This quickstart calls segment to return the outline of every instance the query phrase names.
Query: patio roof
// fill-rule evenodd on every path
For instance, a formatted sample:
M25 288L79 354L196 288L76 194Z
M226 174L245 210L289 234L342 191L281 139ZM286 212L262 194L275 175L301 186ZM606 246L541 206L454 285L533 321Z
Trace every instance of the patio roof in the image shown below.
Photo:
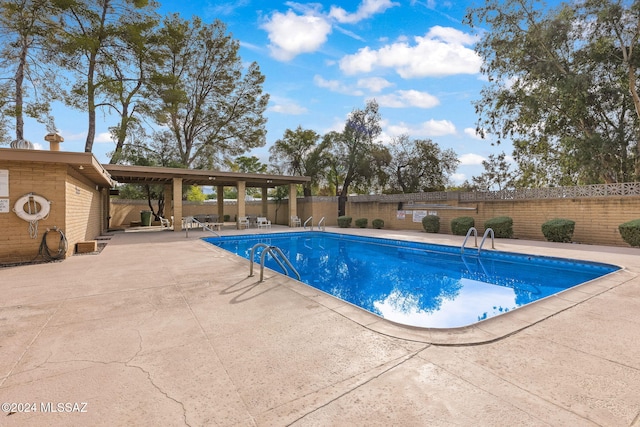
M247 187L272 188L277 186L293 184L302 184L310 181L310 177L246 173L222 172L218 171L175 168L119 165L104 164L103 166L115 181L122 183L149 184L171 184L174 178L181 178L183 183L189 185L230 186L237 186L238 182L244 181Z
M67 165L91 181L103 187L111 187L113 184L110 174L105 171L105 169L98 161L92 153L39 150L0 148L0 159L8 161L17 161L43 163L54 163Z

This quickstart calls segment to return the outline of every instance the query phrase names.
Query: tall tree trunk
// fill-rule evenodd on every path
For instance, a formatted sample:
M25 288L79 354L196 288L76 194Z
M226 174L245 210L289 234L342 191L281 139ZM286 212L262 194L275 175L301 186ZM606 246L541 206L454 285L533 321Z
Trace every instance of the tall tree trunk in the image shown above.
M85 152L92 152L92 149L95 137L96 118L95 103L95 87L94 83L95 65L95 54L93 54L89 64L89 67L87 81L87 96L88 124L87 136L85 144Z
M20 141L24 140L24 129L23 106L23 92L24 70L26 66L27 54L28 48L26 43L23 39L22 48L20 52L19 61L15 76L15 104L16 126L16 140Z
M344 216L346 213L346 206L347 196L341 193L338 197L338 216Z

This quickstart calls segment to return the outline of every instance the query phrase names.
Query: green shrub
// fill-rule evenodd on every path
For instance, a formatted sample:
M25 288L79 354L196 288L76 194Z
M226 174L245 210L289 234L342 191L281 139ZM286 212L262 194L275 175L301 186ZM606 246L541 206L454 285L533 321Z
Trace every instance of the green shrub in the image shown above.
M451 222L451 228L452 234L457 235L465 236L470 228L474 227L475 223L474 218L466 216L468 217L462 217L454 218Z
M341 216L337 218L338 226L341 228L348 228L351 226L352 218L348 216Z
M422 218L422 225L426 233L438 233L440 228L440 220L439 216L435 215L428 215Z
M571 242L575 227L575 221L567 219L557 218L548 221L542 224L542 232L547 241L556 242L564 242L566 243Z
M356 227L362 228L366 228L368 224L368 219L366 218L359 218L355 220L355 223Z
M631 246L636 247L640 247L640 219L636 219L619 225L618 229L620 233L623 240Z
M230 215L227 214L223 216L224 223L225 222L229 222L230 220Z
M382 229L384 226L384 220L380 219L376 219L372 220L372 227L376 229Z
M484 222L485 230L489 228L493 229L495 238L513 238L513 222L512 218L505 216L501 216L499 217L492 218Z

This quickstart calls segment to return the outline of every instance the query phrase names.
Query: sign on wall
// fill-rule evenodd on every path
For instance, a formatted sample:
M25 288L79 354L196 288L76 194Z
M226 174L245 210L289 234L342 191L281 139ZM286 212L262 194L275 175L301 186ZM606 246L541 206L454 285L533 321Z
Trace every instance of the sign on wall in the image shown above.
M413 213L413 222L421 223L423 218L426 216L427 216L427 211L423 210L414 210Z
M7 170L0 170L0 198L3 197L8 198L9 196L9 171Z

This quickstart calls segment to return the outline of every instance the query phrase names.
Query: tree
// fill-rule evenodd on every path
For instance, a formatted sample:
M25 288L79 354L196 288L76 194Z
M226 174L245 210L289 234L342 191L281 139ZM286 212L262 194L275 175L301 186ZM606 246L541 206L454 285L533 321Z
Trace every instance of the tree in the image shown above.
M303 192L305 197L311 196L313 192L313 187L317 188L320 182L324 177L329 164L329 158L327 150L328 145L328 141L324 140L320 142L320 135L313 131L299 126L293 131L289 129L285 131L282 139L278 139L269 150L270 154L270 162L279 165L281 170L288 174L292 175L307 176L311 178L311 181L303 184Z
M258 157L254 156L238 156L234 161L230 160L224 161L230 171L234 172L247 173L266 173L269 166L261 162Z
M532 0L490 1L468 12L467 21L471 26L491 27L475 48L485 62L481 71L488 76L489 83L483 90L475 108L480 118L477 128L514 141L514 158L521 169L520 185L583 184L637 180L638 161L639 120L634 108L637 53L639 12L637 6L625 7L621 1L607 2L586 1L560 5L559 9L545 10Z
M137 132L129 134L131 143L124 145L118 159L119 163L141 166L181 167L172 138L171 133L167 131L161 132L155 132L151 138L148 138L145 130L140 127L136 127ZM139 186L142 188L139 193L144 194L148 202L149 208L154 215L156 221L160 219L159 217L164 217L165 194L163 185L152 185L147 184ZM153 207L152 200L157 200L158 206L157 212ZM135 191L129 191L129 194L135 194Z
M186 195L186 200L189 201L200 202L204 202L206 199L206 197L202 190L200 186L195 185L191 185L190 187L189 185Z
M25 115L44 121L49 110L47 86L52 84L52 73L43 59L41 53L46 41L46 36L53 26L48 16L52 13L51 2L42 0L8 0L0 3L0 69L3 75L10 75L0 87L0 110L3 116L15 118L15 142L24 142L24 119ZM26 102L25 97L31 98Z
M488 191L496 187L500 191L514 186L514 176L510 169L510 165L506 160L506 156L504 152L496 156L493 154L489 155L487 160L483 160L482 164L485 170L481 175L473 177L472 180L476 187L484 191Z
M388 172L390 179L389 189L391 192L412 193L424 191L443 191L448 180L448 176L456 170L459 161L455 152L451 149L441 150L438 145L430 140L411 140L407 134L395 138L389 147L391 158L388 168Z
M264 78L256 63L249 64L243 76L241 59L238 55L239 43L226 33L226 26L217 20L211 24L204 24L196 16L190 21L183 21L177 14L166 17L158 34L163 63L158 66L151 77L147 93L146 109L158 125L168 127L173 136L181 163L186 167L213 169L221 164L225 158L241 154L251 148L264 146L266 134L264 112L268 102L268 95L262 93Z
M111 156L110 163L115 164L119 162L127 139L131 139L136 132L144 132L140 118L140 110L139 106L149 73L163 60L157 49L157 39L152 32L158 21L152 16L146 16L141 19L132 23L125 22L121 28L122 37L115 41L121 44L108 59L105 69L109 71L111 77L106 79L104 84L105 100L105 106L117 114L119 122L110 128L112 137L117 145Z
M248 157L246 156L239 156L234 161L227 159L225 164L231 172L248 173L267 173L268 165L261 163L257 156L252 156ZM247 188L245 191L247 195L254 197L263 197L260 190Z
M55 1L59 8L61 20L52 49L60 66L69 69L76 77L70 91L64 98L66 104L88 113L88 125L85 152L92 152L96 129L96 112L99 108L110 106L109 97L118 96L113 94L112 90L123 92L124 72L133 62L119 63L124 58L129 58L132 53L131 46L139 43L135 38L143 33L153 22L153 13L158 4L151 0L97 0L91 1L75 0ZM119 70L122 74L114 74L113 70ZM124 118L128 113L120 111ZM119 78L121 85L114 84ZM126 126L121 126L121 130L125 132Z
M338 191L339 195L338 216L344 216L349 189L352 184L356 185L368 182L377 177L376 172L371 167L373 160L372 153L382 148L375 141L381 132L380 122L381 118L378 109L378 104L374 99L366 102L365 110L354 109L347 119L344 129L341 133L335 132L328 133L325 138L331 146L333 161L334 178L341 180L335 183L341 187Z

